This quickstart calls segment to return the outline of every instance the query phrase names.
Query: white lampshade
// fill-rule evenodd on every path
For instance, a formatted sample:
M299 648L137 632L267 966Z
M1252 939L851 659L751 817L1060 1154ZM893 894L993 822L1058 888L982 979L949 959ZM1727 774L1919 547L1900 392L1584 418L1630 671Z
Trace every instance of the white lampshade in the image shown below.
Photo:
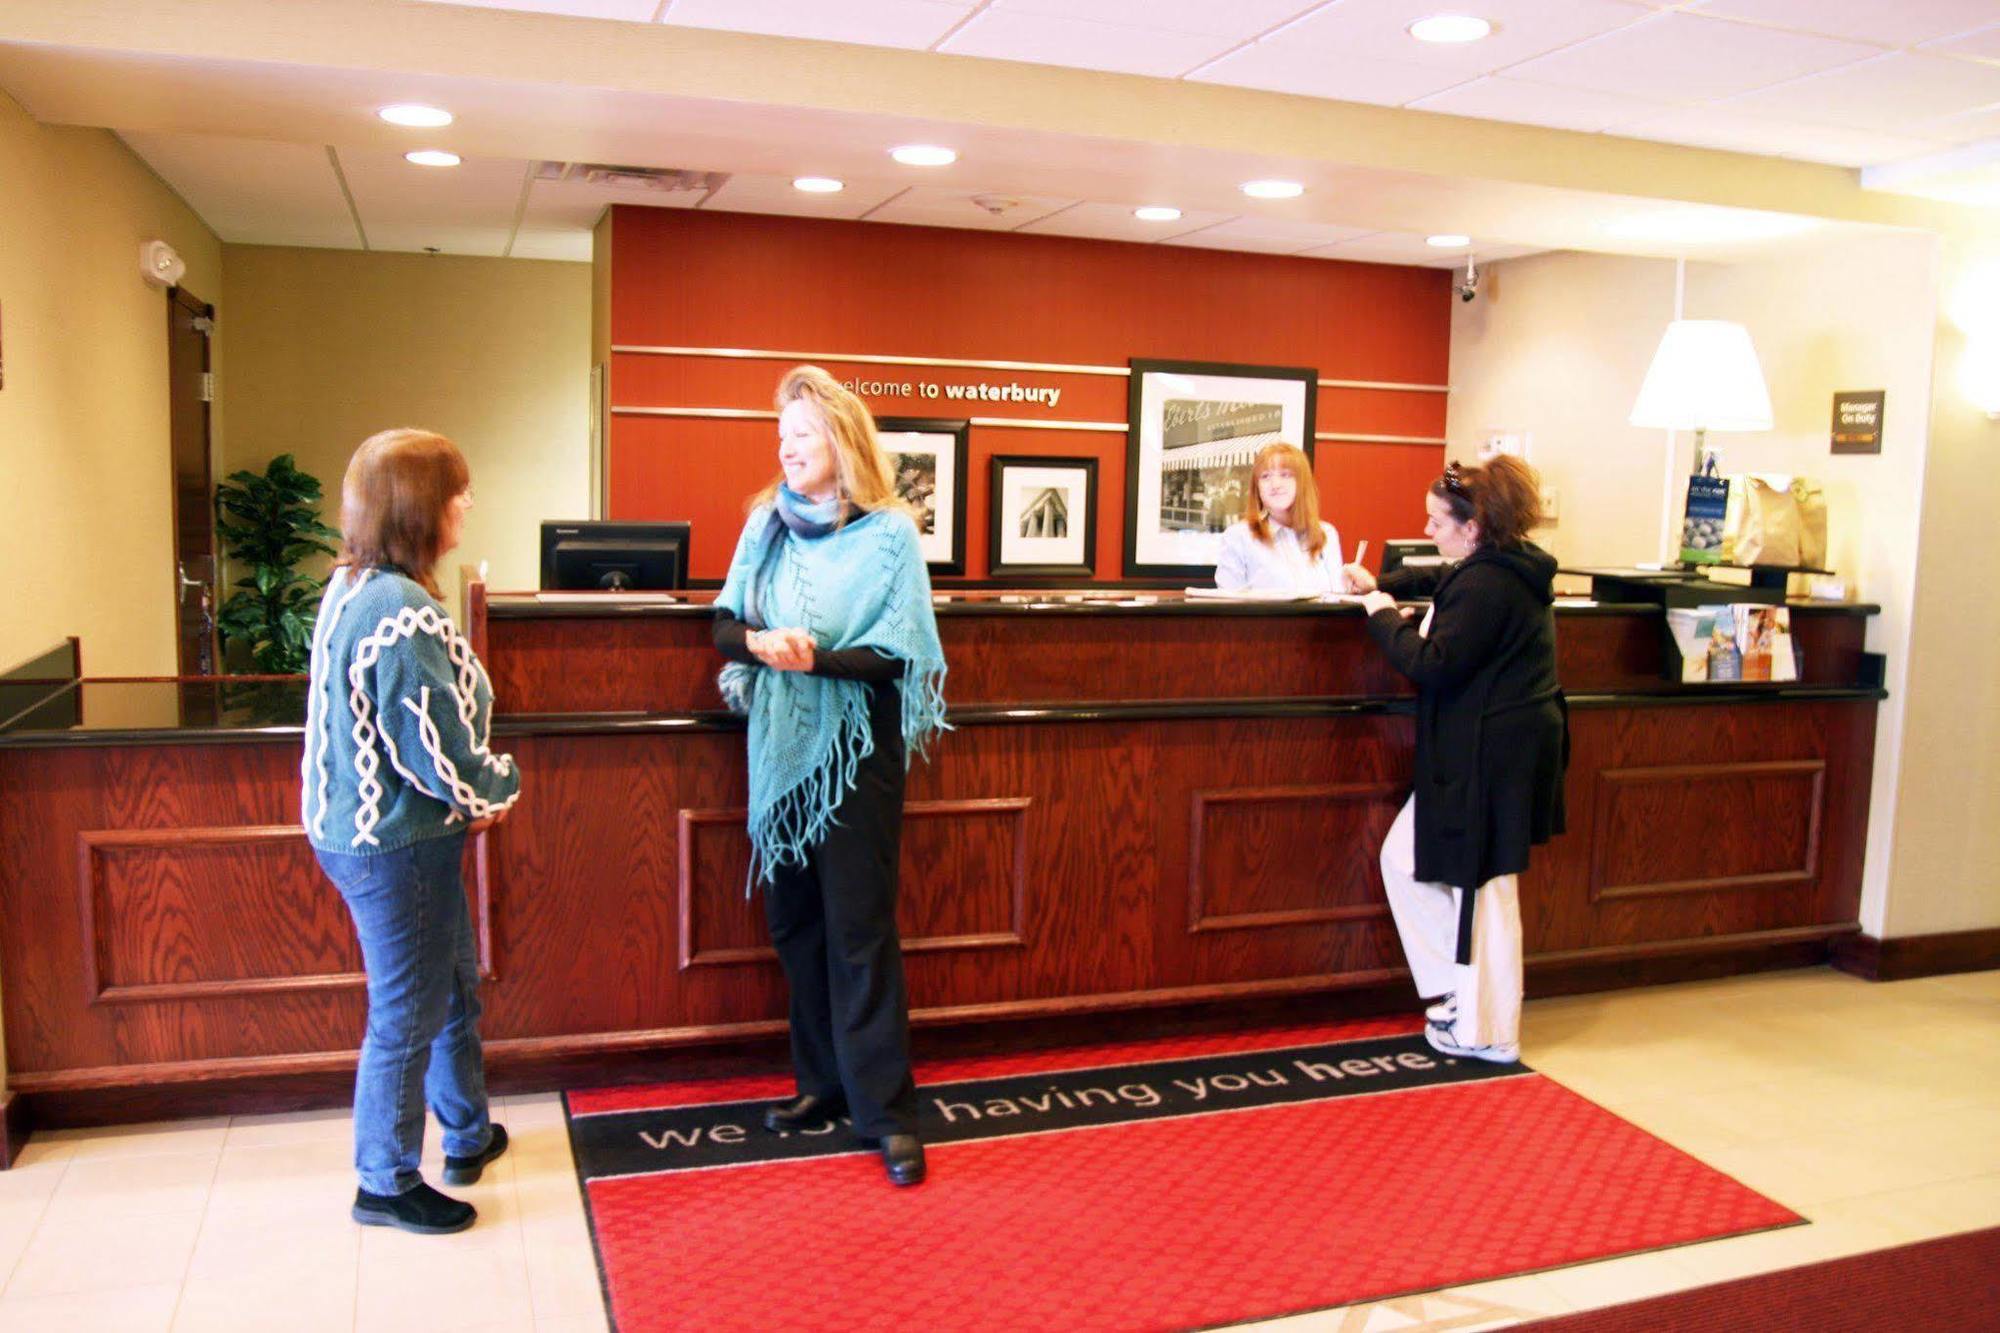
M1667 326L1629 418L1634 426L1681 430L1762 431L1773 427L1773 413L1765 381L1747 329L1736 322L1709 320L1676 320Z

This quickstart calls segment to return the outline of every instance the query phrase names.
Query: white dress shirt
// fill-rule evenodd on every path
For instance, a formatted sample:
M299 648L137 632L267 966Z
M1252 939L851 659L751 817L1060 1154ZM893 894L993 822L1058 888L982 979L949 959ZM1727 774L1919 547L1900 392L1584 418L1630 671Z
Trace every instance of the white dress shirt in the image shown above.
M1222 534L1221 553L1215 572L1216 587L1224 591L1288 592L1303 595L1347 592L1338 533L1331 524L1321 523L1327 542L1316 557L1307 554L1293 528L1271 524L1272 539L1267 545L1252 533L1247 521L1236 522Z

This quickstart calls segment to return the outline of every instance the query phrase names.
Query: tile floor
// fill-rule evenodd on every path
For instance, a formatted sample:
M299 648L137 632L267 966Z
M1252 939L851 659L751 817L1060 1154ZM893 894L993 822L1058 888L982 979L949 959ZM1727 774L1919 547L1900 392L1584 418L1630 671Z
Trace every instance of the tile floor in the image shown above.
M2000 1222L2000 971L1881 985L1814 970L1531 1003L1523 1047L1531 1065L1809 1217L1812 1225L1269 1322L1273 1331L1480 1330ZM243 1117L37 1135L17 1168L0 1174L0 1330L141 1333L229 1330L576 1333L607 1328L595 1268L556 1096L507 1097L497 1110L516 1144L466 1196L480 1208L480 1224L456 1238L419 1238L350 1223L349 1120L343 1111Z

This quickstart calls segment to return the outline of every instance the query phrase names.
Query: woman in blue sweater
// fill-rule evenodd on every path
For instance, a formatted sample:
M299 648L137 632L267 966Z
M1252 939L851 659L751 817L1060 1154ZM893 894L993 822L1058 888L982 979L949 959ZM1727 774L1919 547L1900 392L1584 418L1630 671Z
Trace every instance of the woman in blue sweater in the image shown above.
M504 819L518 797L520 778L510 757L489 749L492 694L485 671L439 601L434 570L457 544L472 495L466 462L451 441L430 432L402 429L381 432L361 444L344 475L342 511L343 546L315 624L302 766L302 819L319 862L350 908L363 952L369 1003L353 1105L359 1189L351 1213L357 1222L426 1234L452 1233L473 1225L475 1209L426 1185L419 1172L427 1103L443 1129L445 1183L471 1185L508 1144L504 1128L489 1121L480 1039L477 961L460 871L466 837Z

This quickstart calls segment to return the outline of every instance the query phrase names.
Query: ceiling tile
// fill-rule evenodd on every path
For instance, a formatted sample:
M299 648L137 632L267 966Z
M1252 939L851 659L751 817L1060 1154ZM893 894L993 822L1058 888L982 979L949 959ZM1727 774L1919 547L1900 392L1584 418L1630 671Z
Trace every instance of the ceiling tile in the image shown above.
M1469 250L1448 251L1429 246L1424 235L1387 231L1301 252L1306 257L1439 268L1462 268L1471 254L1480 265L1539 252L1533 247L1501 244L1472 246Z
M848 181L844 190L833 194L813 194L794 189L791 178L759 175L735 175L701 207L705 211L730 211L781 215L857 219L907 187L896 183Z
M1879 131L1911 133L1941 118L1972 111L2000 100L2000 67L1912 54L1889 54L1865 63L1769 88L1733 100L1730 105L1773 116Z
M937 187L914 187L899 193L867 216L870 221L989 230L1012 230L1071 205L1075 200L1018 194L993 193ZM993 207L973 203L975 194L987 200Z
M1708 0L1697 7L1700 14L1747 19L1839 38L1880 43L1887 46L1906 46L1965 33L1994 20L1994 0Z
M1263 40L1292 48L1309 48L1321 58L1337 58L1345 62L1384 61L1457 72L1462 77L1471 77L1544 54L1647 18L1652 11L1624 0L1565 0L1560 5L1541 0L1482 0L1468 10L1492 22L1495 30L1485 39L1466 44L1435 44L1418 41L1406 31L1411 23L1439 12L1439 0L1338 0Z
M1415 109L1581 131L1604 131L1670 110L1666 104L1591 90L1533 83L1504 76L1487 76L1409 104Z
M989 9L979 14L937 48L948 53L1173 78L1205 62L1236 43L1228 36L1115 25L1075 18Z
M1990 105L1967 112L1927 122L1925 128L1946 143L1957 145L1973 144L1989 139L2000 139L2000 105Z
M1157 242L1227 220L1230 214L1189 210L1172 222L1146 222L1134 216L1134 206L1086 202L1057 212L1019 228L1021 232L1137 242Z
M398 155L376 151L341 152L340 163L372 249L418 251L434 246L446 253L499 255L510 234L530 164L524 160L468 157L456 168L425 168L408 163Z
M659 8L662 0L429 0L430 3L445 3L468 7L511 10L583 17L650 22Z
M1238 217L1211 227L1166 239L1163 243L1204 248L1289 254L1367 235L1368 230L1324 223L1279 218Z
M1807 124L1755 115L1732 102L1714 106L1671 109L1619 129L1623 136L1853 167L1859 167L1934 152L1940 142L1861 129Z
M1738 94L1785 80L1863 60L1879 52L1873 47L1669 12L1510 69L1509 75L1528 81L1589 89L1666 102L1685 103Z
M1209 0L993 0L988 11L1055 16L1118 25L1222 36L1240 41L1252 38L1279 24L1316 8L1324 0L1236 0L1226 5Z
M1928 44L1924 48L1925 52L1962 58L2000 61L2000 22L1954 38Z
M836 4L821 0L673 0L663 20L669 24L862 44L927 50L975 7L970 3L947 3L942 0L842 0Z
M1422 66L1327 54L1311 48L1267 39L1225 56L1188 75L1191 80L1301 95L1395 106L1435 93L1464 80L1461 74Z
M587 262L592 261L594 239L590 232L567 227L530 226L525 222L514 237L512 247L508 253L511 258Z
M361 242L324 146L235 138L127 132L120 136L224 242L343 248L359 248Z

